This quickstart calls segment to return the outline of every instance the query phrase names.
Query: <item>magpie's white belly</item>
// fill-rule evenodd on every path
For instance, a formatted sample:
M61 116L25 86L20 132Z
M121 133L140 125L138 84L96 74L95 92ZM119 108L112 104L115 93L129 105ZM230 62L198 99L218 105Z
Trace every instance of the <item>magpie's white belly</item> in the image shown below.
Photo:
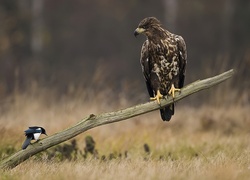
M38 140L41 134L42 133L34 133L34 139L37 140Z

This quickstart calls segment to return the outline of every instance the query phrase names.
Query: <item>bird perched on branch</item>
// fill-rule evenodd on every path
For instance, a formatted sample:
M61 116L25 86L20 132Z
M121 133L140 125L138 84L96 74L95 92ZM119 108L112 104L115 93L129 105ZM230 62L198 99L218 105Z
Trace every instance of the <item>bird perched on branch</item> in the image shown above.
M26 149L30 143L32 139L33 140L38 140L41 134L45 134L47 136L45 129L42 127L35 126L31 127L28 127L30 128L24 131L25 133L26 139L23 144L22 147L22 149Z
M176 91L180 91L184 84L186 63L187 63L187 54L185 42L181 36L171 33L165 29L163 27L159 20L154 17L149 17L144 19L139 23L138 28L134 31L134 35L144 34L147 38L147 39L142 46L140 62L142 67L143 74L145 78L148 91L150 96L150 100L156 100L160 106L160 101L164 96L170 94L174 99ZM160 109L161 117L163 121L169 121L174 113L174 104L172 104L167 106Z

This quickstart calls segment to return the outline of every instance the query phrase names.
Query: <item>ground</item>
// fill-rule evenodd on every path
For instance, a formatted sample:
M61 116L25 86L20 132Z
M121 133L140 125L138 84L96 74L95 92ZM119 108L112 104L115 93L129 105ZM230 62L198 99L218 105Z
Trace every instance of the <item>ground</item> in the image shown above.
M185 104L178 103L176 107L176 113L173 117L170 122L162 122L158 111L150 113L120 122L95 128L80 135L75 138L77 144L76 153L69 154L69 158L58 153L60 148L52 148L38 155L31 158L13 169L5 171L0 171L0 179L65 179L170 179L222 179L248 179L250 176L250 138L249 129L250 125L249 110L249 105L243 105L239 103L227 106L210 105L208 104L197 107L189 106ZM106 111L118 110L116 105L96 104L96 102L85 102L78 98L74 99L68 98L59 101L47 102L46 98L42 97L22 95L18 95L18 100L2 109L0 117L0 131L1 135L0 146L1 159L20 149L25 137L23 132L28 126L37 125L42 125L46 129L48 136L75 124L85 116L92 113L97 114ZM89 155L84 158L85 136L92 136L96 144L95 148L98 152L98 156ZM64 144L71 145L71 139ZM150 148L145 150L145 144ZM125 104L118 106L130 106ZM50 156L52 152L55 156Z

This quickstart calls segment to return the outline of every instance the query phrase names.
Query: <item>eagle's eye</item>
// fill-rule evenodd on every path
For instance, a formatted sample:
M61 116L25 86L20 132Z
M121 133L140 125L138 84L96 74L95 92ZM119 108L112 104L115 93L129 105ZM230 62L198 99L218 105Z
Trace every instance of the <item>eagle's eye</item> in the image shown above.
M142 25L140 28L146 29L147 28L146 25Z

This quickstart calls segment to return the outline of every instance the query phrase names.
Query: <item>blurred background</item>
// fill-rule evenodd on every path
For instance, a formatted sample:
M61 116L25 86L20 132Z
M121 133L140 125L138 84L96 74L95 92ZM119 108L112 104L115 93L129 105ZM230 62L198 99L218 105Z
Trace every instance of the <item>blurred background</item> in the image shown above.
M216 91L220 91L221 99L215 98L220 102L228 98L232 102L238 101L249 104L250 46L250 1L242 0L214 0L208 1L192 0L188 1L178 0L160 0L156 2L147 0L133 0L123 1L107 0L99 1L73 0L69 1L63 0L24 0L20 1L10 0L1 0L0 5L0 106L14 102L19 94L36 95L41 93L48 95L47 101L69 97L80 97L84 100L94 99L100 97L106 104L118 101L122 104L144 102L148 100L147 92L139 63L141 46L145 40L143 36L136 38L132 35L139 22L145 17L156 16L169 31L183 36L187 44L188 60L186 84L198 79L201 79L221 73L226 70L234 68L237 74L227 83L219 86L225 87L219 90L213 89L212 93L203 93L183 101L193 105L201 104L201 97L208 102ZM237 93L225 95L224 91L230 92L236 89Z
M108 0L1 0L0 5L0 152L0 158L19 150L24 139L23 131L30 126L41 126L45 128L48 136L71 126L87 115L113 111L149 101L147 90L141 70L139 59L142 44L145 40L144 36L134 37L133 32L144 17L156 16L169 31L183 36L187 44L188 60L185 85L200 79L211 77L233 68L235 72L233 77L225 82L209 89L186 98L176 104L175 114L169 123L162 121L158 110L147 114L132 118L133 119L96 128L86 132L95 138L100 155L107 154L111 151L122 152L127 151L135 155L146 142L156 150L169 154L177 151L167 150L174 145L183 154L180 144L187 144L188 148L194 141L199 144L204 141L204 146L213 151L212 145L206 145L207 141L213 143L218 134L229 139L233 134L239 145L246 136L249 142L250 119L249 115L250 99L250 41L250 1L244 0L160 0L156 1L142 0L128 0L124 1ZM82 135L76 137L79 148L83 149L85 140ZM234 149L235 141L227 140L233 145L224 149ZM243 146L239 146L239 150L249 147L250 142ZM235 153L229 159L234 159Z

